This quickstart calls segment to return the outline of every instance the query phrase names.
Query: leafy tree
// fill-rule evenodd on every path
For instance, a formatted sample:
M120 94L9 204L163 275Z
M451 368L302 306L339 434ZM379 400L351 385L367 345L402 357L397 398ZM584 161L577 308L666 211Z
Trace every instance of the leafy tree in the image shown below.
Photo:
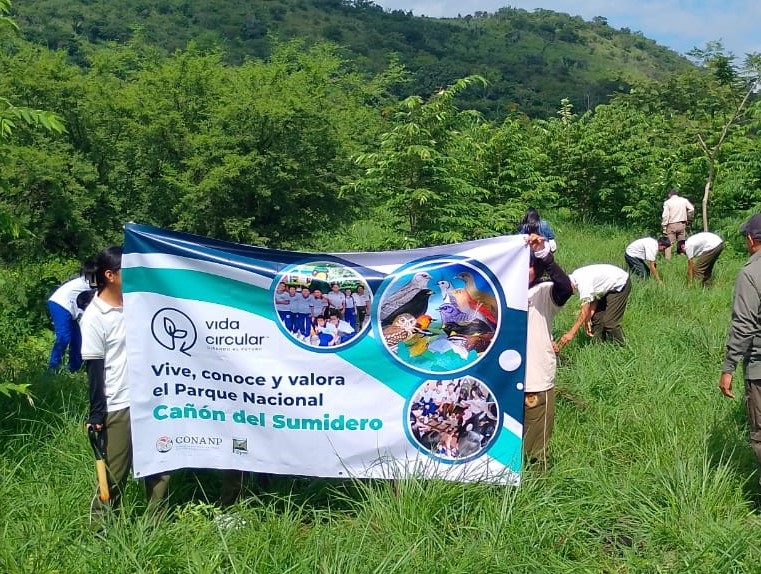
M478 129L483 120L480 115L471 111L459 111L455 103L455 96L474 84L485 85L485 80L477 76L470 76L459 80L435 94L427 101L418 96L406 98L397 108L391 130L381 135L378 151L358 155L356 162L364 169L364 175L342 191L342 197L348 198L357 192L375 196L405 225L397 231L416 245L457 242L487 234L488 191L478 185L472 158L480 156L483 148Z
M716 176L720 151L735 126L740 122L744 121L748 103L761 86L761 54L747 54L743 71L739 74L733 64L734 56L724 53L720 44L714 43L705 51L693 51L692 54L703 59L704 66L711 70L717 83L731 92L735 101L733 106L726 107L722 110L720 132L707 136L699 131L697 138L699 145L705 156L707 167L707 171L702 202L703 228L708 231L708 205Z
M14 131L18 129L41 127L51 132L62 133L64 129L63 125L55 114L41 110L16 105L8 98L0 95L0 145L4 145L11 137ZM0 240L19 238L27 229L13 215L11 211L12 205L7 197L4 189L0 185ZM10 0L0 0L0 33L9 29L13 31L17 29L15 23L8 15L10 8ZM25 394L29 397L27 384L22 384L5 381L0 381L0 394L9 395L13 393Z

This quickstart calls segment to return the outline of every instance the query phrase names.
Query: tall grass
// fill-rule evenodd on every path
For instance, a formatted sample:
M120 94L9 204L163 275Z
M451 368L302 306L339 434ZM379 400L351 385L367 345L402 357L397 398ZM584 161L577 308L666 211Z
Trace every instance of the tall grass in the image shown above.
M582 334L563 351L558 380L560 396L549 472L527 471L519 488L437 481L336 481L281 477L249 485L247 496L229 512L246 523L229 529L217 517L222 513L211 504L219 487L216 473L188 471L175 477L169 514L159 520L145 513L142 493L136 483L129 484L122 514L114 518L103 535L93 535L88 524L88 507L93 491L93 462L82 426L87 404L84 375L45 377L29 366L36 406L19 399L0 402L0 573L126 572L389 573L558 572L761 572L761 549L754 538L759 491L754 460L746 441L742 403L721 398L716 388L729 313L733 280L745 256L727 249L717 263L714 288L685 287L686 264L683 258L658 262L666 284L636 281L624 324L627 346L591 345ZM617 229L559 224L559 261L569 271L585 263L608 262L623 265L623 248L632 237ZM558 335L573 322L579 303L573 298L555 322Z

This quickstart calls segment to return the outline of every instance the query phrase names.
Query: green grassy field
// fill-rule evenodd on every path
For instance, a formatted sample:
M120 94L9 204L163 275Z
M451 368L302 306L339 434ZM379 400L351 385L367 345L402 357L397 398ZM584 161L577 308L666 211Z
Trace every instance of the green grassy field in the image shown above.
M717 262L713 289L685 288L685 258L658 262L666 284L635 282L624 325L629 343L624 348L588 344L582 332L562 353L558 384L561 393L552 447L553 465L546 474L528 470L519 488L431 481L340 481L275 477L266 483L250 483L247 497L230 511L246 523L232 529L213 519L221 512L207 503L216 497L219 476L208 472L185 472L174 479L170 514L158 522L145 515L141 489L130 483L122 514L100 538L88 529L88 509L94 486L93 458L82 427L87 404L85 375L44 377L41 369L30 369L36 407L18 398L0 401L0 573L190 572L326 573L671 572L761 572L761 547L749 534L761 526L757 510L760 491L754 460L746 441L742 401L723 399L717 388L734 278L746 255L728 247ZM607 262L623 265L623 248L632 237L612 228L557 225L559 262L569 271L584 263ZM555 335L563 334L579 309L574 296L556 321ZM735 389L740 397L742 374L738 371Z

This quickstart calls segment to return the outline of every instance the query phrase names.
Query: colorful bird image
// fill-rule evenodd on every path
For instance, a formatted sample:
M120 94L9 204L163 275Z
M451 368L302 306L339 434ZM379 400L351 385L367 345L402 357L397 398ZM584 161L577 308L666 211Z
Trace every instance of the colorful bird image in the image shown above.
M477 361L480 355L489 352L496 337L499 308L495 289L486 276L480 274L478 268L467 262L445 260L441 261L426 261L424 272L420 267L399 278L390 277L390 285L385 292L381 289L378 310L378 328L386 347L401 364L426 373L441 373L458 371Z
M465 345L466 351L474 350L478 353L484 352L490 345L494 335L493 331L484 333L478 333L466 336Z
M488 321L495 325L497 324L497 319L495 315L487 306L473 298L467 290L463 288L456 288L451 293L454 298L456 306L462 311L469 314L473 318L480 314Z
M442 324L463 322L469 320L469 315L462 311L453 303L445 303L437 308L440 313Z
M456 277L463 280L465 283L465 289L472 299L484 306L492 316L496 317L499 309L497 299L491 294L487 293L482 290L478 289L472 273L465 271L457 274Z
M409 300L402 304L396 309L388 313L385 318L381 318L381 324L384 325L392 324L396 317L403 314L410 314L417 317L426 313L430 296L434 293L429 289L423 289L416 292Z
M454 334L466 336L487 333L493 333L494 329L489 323L479 319L453 323L444 323L441 330L450 335Z
M416 318L416 331L422 333L428 333L428 330L432 322L436 320L430 315L426 314L422 314Z
M384 327L382 330L384 341L387 347L393 350L399 343L407 340L414 336L417 321L415 317L408 313L404 313L397 316L391 325Z
M380 304L379 315L382 325L391 324L395 316L408 311L400 311L400 309L422 293L429 292L425 299L425 304L417 314L411 313L416 316L424 313L427 307L428 298L432 293L428 288L428 284L432 277L430 274L424 271L418 271L409 281L394 292L384 297ZM419 296L416 307L421 308L422 296Z
M410 357L416 357L422 355L427 349L431 339L424 334L418 333L403 343L407 345Z
M447 303L451 302L451 297L450 292L453 288L451 283L446 280L441 280L437 282L438 289L439 288L442 300L443 303Z

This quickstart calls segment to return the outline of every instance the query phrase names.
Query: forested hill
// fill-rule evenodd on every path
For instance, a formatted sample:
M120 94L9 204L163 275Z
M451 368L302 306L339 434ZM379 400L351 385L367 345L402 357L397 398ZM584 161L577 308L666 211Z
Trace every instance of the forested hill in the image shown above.
M488 80L490 88L478 94L478 99L461 102L466 107L477 109L491 117L502 116L513 106L535 117L555 113L562 98L568 98L577 110L589 109L606 100L613 91L625 89L630 81L644 77L658 78L670 72L683 70L691 64L684 58L636 32L611 29L603 16L590 21L550 11L503 8L494 14L480 13L452 19L436 19L416 16L400 10L388 11L366 0L137 0L129 3L110 0L26 0L15 3L16 16L26 37L54 49L65 49L75 63L85 64L88 43L125 42L139 34L147 41L170 51L185 48L190 40L201 46L222 46L230 63L238 63L247 58L263 58L269 54L274 38L326 39L344 46L360 68L377 73L387 65L393 52L414 76L398 95L429 94L461 77L477 73Z

